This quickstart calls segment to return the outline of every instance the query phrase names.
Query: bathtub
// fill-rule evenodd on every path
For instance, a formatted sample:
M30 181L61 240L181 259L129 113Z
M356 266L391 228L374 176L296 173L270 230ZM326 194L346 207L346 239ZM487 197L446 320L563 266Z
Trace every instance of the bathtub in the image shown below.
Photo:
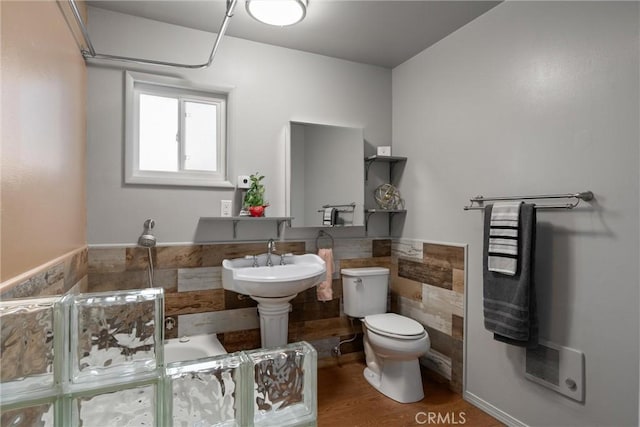
M223 354L227 353L215 334L198 335L166 340L164 347L164 357L165 365L172 362L191 360Z

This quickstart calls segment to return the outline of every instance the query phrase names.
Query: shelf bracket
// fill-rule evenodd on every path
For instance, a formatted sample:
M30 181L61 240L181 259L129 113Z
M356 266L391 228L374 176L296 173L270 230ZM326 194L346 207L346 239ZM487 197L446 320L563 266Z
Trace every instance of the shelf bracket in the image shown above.
M388 224L388 232L390 237L392 234L392 227L393 219L396 214L398 214L398 212L391 212L389 213Z
M390 162L389 165L389 183L392 183L393 181L394 173L394 169L397 162Z
M368 225L370 217L376 212L366 212L365 215L365 235L369 234L368 233Z
M236 239L237 237L237 227L239 220L233 220L233 239Z
M368 181L368 176L371 165L374 161L375 160L371 160L367 159L366 161L365 159L365 181Z
M291 219L280 219L282 220L277 220L277 237L280 238L281 236L282 225L286 223L289 227L290 229L291 225Z

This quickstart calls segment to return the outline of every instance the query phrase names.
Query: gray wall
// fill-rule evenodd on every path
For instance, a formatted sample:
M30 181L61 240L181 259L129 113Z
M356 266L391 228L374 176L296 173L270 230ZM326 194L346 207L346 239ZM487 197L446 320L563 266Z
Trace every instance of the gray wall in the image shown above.
M467 319L466 389L469 396L503 411L523 423L534 425L627 426L638 424L639 151L639 14L637 2L508 2L502 4L393 70L393 154L409 156L400 187L409 209L403 235L412 238L469 243ZM539 289L542 338L584 351L586 358L586 404L580 404L526 380L523 375L523 351L495 341L483 327L481 266L482 234L482 212L462 210L470 196L576 192L594 190L597 200L591 207L569 211L540 211L538 218L537 282Z
M231 180L235 183L237 175L259 172L265 175L266 197L272 206L266 211L269 216L284 215L284 131L290 120L363 128L367 142L373 145L387 145L391 135L391 70L228 37L225 37L212 67L206 70L187 71L134 67L136 71L158 72L204 84L234 86L234 104L229 106L230 123L229 166ZM230 224L219 230L201 222L199 217L220 216L220 199L239 199L232 190L123 185L123 71L117 68L90 66L88 74L88 140L87 167L88 240L89 244L132 243L138 238L144 218L155 217L157 234L160 242L183 242L230 239ZM202 62L208 55L215 35L89 7L90 32L98 52L180 62ZM295 236L295 230L289 230L288 237ZM241 225L242 231L250 229Z

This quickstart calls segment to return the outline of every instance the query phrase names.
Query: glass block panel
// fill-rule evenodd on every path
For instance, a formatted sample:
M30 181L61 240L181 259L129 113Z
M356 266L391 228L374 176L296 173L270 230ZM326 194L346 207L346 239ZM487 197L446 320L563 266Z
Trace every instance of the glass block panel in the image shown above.
M160 403L157 395L158 389L157 384L144 385L91 395L74 397L72 401L72 426L93 427L140 427L147 426L151 427L162 424L155 422L159 419L158 412Z
M246 352L251 360L254 379L253 393L254 421L254 426L290 426L307 425L315 423L317 415L317 354L315 349L306 342L299 342L282 347L269 349L262 349Z
M74 297L70 312L71 328L70 334L71 358L70 374L72 383L79 384L84 383L91 386L114 382L123 382L148 377L154 375L156 368L163 363L162 329L163 303L163 290L154 288L141 290L84 294Z
M55 393L54 362L54 355L56 346L61 346L63 338L62 333L56 334L55 326L62 321L55 321L61 314L56 314L59 297L50 297L46 298L32 298L4 301L0 302L0 394L3 403L20 400L22 396L32 399L40 395Z
M7 427L54 427L55 407L55 402L50 402L48 403L42 403L24 407L11 409L7 410L3 408L1 411L0 420L0 426Z
M249 397L245 379L249 374L249 359L242 352L229 355L223 355L186 362L177 362L168 364L166 370L165 406L166 410L164 425L177 427L222 426L246 426L251 418L247 411L247 404Z

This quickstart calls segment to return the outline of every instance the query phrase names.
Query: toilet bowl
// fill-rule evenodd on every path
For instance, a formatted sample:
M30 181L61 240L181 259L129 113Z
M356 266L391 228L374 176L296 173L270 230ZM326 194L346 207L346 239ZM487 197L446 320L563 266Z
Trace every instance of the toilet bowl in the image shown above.
M408 403L420 401L424 398L422 381L418 358L427 352L430 346L430 341L427 333L419 323L409 318L392 313L387 313L366 316L363 323L365 335L364 344L367 367L364 372L364 376L371 385L385 395L401 403Z
M429 336L422 325L413 319L393 313L386 313L389 269L380 267L342 269L343 281L344 312L349 316L360 318L363 322L365 358L367 366L364 371L364 377L372 386L385 395L401 403L409 403L423 400L424 394L418 357L426 353L430 346Z

